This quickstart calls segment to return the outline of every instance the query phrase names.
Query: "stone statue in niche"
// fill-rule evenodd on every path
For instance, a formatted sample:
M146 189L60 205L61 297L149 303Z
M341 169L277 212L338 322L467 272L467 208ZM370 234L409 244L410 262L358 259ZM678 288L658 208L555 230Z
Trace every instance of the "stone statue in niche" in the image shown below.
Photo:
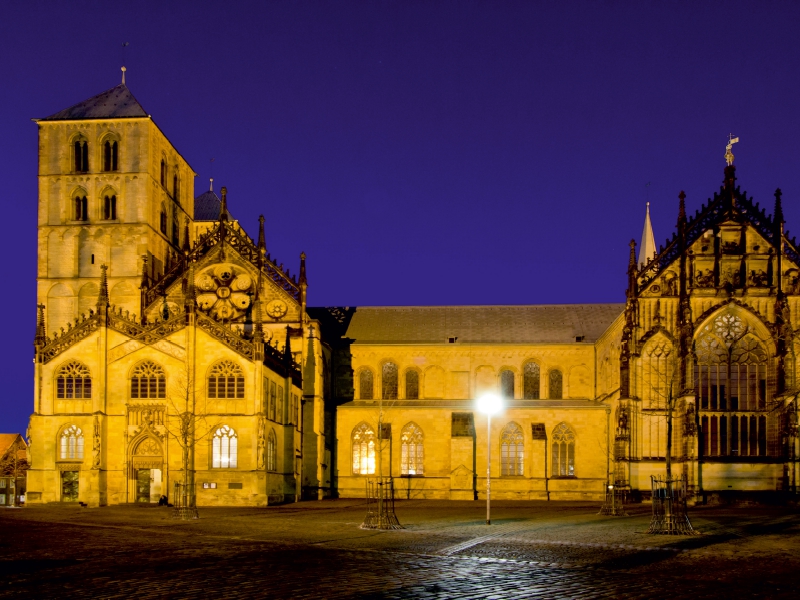
M265 418L263 415L259 415L258 422L257 447L257 466L260 470L265 468Z
M100 466L101 460L101 437L99 419L95 414L93 428L93 459L92 468L97 470Z
M675 296L678 294L677 283L677 276L674 272L670 271L665 274L663 278L662 292L662 296Z
M713 271L710 269L705 270L701 269L698 269L695 278L696 286L699 288L710 288L714 286L714 280Z
M762 269L757 270L751 270L748 279L748 285L752 287L769 287L768 278L766 272Z
M695 411L694 403L692 402L687 403L686 411L684 415L684 435L689 436L693 436L696 434Z

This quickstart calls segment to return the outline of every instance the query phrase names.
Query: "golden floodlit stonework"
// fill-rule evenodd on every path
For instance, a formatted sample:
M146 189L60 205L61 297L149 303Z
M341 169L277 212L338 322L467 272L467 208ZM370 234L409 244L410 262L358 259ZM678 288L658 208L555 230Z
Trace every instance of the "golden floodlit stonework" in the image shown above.
M309 498L364 497L368 480L391 476L398 498L484 499L489 449L494 496L503 499L601 499L610 484L632 499L650 494L652 476L684 477L694 497L730 491L775 492L796 487L798 450L797 401L798 338L793 334L800 304L798 244L784 234L780 190L769 216L739 190L730 164L719 192L690 219L681 194L677 233L657 252L647 216L642 253L631 243L626 301L619 304L532 306L308 307L304 254L295 276L267 252L263 217L256 242L230 214L226 189L194 195L194 172L124 84L39 121L39 182L36 358L27 502L82 502L92 506L176 499L185 484L197 505L263 505ZM486 392L501 396L505 408L490 421L474 405Z

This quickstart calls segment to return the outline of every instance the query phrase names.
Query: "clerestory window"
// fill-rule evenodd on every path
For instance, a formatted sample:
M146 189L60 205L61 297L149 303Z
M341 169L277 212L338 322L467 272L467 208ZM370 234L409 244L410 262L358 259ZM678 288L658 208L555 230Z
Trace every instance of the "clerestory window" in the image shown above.
M77 361L71 361L59 369L56 380L56 396L60 399L90 399L92 396L92 381L89 369L83 364Z

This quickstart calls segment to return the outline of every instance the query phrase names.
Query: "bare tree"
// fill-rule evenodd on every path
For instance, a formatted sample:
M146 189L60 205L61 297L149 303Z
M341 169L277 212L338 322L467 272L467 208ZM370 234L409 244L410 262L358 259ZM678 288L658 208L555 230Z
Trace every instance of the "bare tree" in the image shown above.
M187 362L183 373L175 377L168 392L165 425L168 437L176 441L181 449L182 461L183 482L174 486L178 496L173 495L173 502L175 506L174 517L185 520L200 518L196 504L196 494L194 477L195 471L194 462L197 443L208 438L218 428L218 423L209 423L210 414L208 397L197 386L193 370Z

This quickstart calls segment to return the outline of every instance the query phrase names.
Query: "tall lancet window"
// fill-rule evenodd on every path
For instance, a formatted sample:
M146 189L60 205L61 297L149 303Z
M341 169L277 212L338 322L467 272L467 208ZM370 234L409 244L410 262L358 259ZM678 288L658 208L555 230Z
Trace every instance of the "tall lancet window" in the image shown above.
M375 473L375 434L373 429L365 423L362 423L353 430L352 439L352 448L353 470L353 475L370 475Z
M513 422L507 425L503 430L501 434L501 475L506 476L522 476L524 473L524 438L522 428L517 424Z
M549 399L559 399L563 398L563 377L560 370L551 370L549 373Z
M527 362L524 367L524 373L523 390L525 399L540 399L540 368L538 364L534 362Z
M406 399L419 399L419 372L414 369L409 369L406 373Z
M75 172L88 172L89 168L88 149L88 142L83 138L78 138L73 145L73 160L74 158L73 167Z
M396 364L392 362L387 362L383 364L382 371L382 399L397 399L398 395L398 369Z
M772 393L768 380L768 356L766 348L754 331L740 316L726 312L718 316L701 329L695 343L696 364L695 369L695 383L700 415L700 445L703 456L765 456L777 454L780 448L768 446L768 426L776 426L775 418L768 409Z
M513 399L515 391L515 376L513 371L509 370L503 370L500 374L500 387L501 397L505 399Z
M371 370L365 368L360 372L359 377L360 399L373 399L373 375Z
M553 429L552 440L552 477L571 477L575 476L575 433L567 424L562 422Z
M407 424L402 430L401 435L401 474L406 476L423 474L423 460L424 456L423 445L423 434L419 426L412 422Z

